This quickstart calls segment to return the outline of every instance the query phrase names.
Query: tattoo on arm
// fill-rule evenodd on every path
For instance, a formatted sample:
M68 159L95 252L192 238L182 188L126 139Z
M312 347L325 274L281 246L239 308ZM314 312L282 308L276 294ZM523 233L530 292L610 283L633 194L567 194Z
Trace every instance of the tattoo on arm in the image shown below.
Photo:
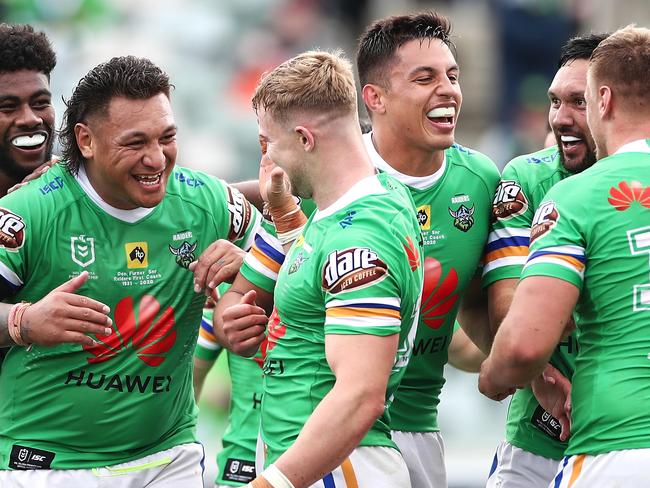
M15 345L9 334L8 323L9 313L11 309L12 304L0 304L0 347L7 347Z

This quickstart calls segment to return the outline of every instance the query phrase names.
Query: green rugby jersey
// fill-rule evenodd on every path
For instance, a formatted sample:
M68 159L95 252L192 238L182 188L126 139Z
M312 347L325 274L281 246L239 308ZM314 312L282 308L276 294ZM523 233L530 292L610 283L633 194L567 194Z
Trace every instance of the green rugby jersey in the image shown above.
M426 177L413 177L398 173L382 159L373 146L370 133L363 136L367 149L375 166L393 176L407 186L414 200L423 237L424 267L424 285L420 318L411 358L390 408L390 429L411 432L438 432L437 413L440 392L445 381L443 371L448 359L448 348L452 337L455 318L464 291L475 274L480 261L489 229L491 202L499 177L496 167L490 159L480 153L456 144L445 151L445 162L436 174Z
M193 292L193 274L187 268L213 240L225 238L244 248L250 247L261 216L237 191L207 174L177 167L170 175L165 197L155 208L124 211L108 206L92 188L83 169L76 178L59 164L38 179L0 200L5 226L0 227L0 286L13 289L12 301L37 301L58 285L87 270L91 278L77 293L102 301L111 308L113 334L96 338L97 344L91 347L69 344L53 347L11 348L0 374L0 469L81 469L127 462L186 442L195 442L196 407L192 395L192 355L196 343L204 296Z
M522 279L532 276L550 276L570 282L581 290L576 309L576 319L580 340L580 349L576 358L572 392L572 429L567 454L599 454L623 449L650 448L650 395L646 394L650 378L650 173L650 140L640 140L626 145L613 155L603 159L587 170L555 185L548 193L536 212L532 226L530 255L522 274Z
M261 362L259 355L253 358L245 358L226 351L231 382L231 389L228 424L222 438L222 448L217 455L218 474L215 483L219 485L241 486L255 479L255 451L259 430L261 402L263 392ZM218 343L213 329L213 310L204 310L195 356L208 361L215 361L223 349ZM218 290L223 293L227 287L222 285Z
M312 214L301 235L288 252L275 287L275 308L269 323L268 341L261 347L264 360L264 394L262 405L261 435L266 447L266 464L272 463L292 445L309 416L334 385L335 377L327 363L325 355L325 334L369 334L383 336L399 334L399 346L386 394L387 405L400 379L411 352L422 282L422 269L419 248L420 232L413 211L413 203L405 188L385 174L365 178L324 211ZM396 447L391 438L386 411L365 436L360 445Z
M493 222L486 249L483 285L487 286L502 279L519 278L527 258L531 225L535 211L550 187L571 175L562 164L557 146L553 146L534 153L514 158L504 169L493 201ZM518 389L510 401L506 426L506 440L513 445L540 456L556 459L561 459L568 443L559 440L561 429L560 423L540 406L530 388ZM574 333L558 345L550 361L565 376L571 379L578 347L577 337Z

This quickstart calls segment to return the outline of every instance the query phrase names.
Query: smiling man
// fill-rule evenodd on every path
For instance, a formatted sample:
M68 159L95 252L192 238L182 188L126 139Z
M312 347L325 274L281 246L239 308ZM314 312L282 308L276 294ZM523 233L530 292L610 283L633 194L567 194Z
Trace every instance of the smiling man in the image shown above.
M219 238L248 249L261 219L259 213L236 191L217 178L176 166L176 125L170 101L171 86L167 75L148 60L129 56L115 58L94 68L79 82L68 102L61 134L64 160L37 180L0 199L0 295L6 303L0 304L0 346L11 346L0 377L0 485L24 487L97 487L101 486L202 487L202 449L195 438L196 408L192 393L191 364L204 298L190 265Z
M2 23L0 29L0 196L5 195L8 189L19 182L36 168L50 159L53 141L55 112L51 102L51 94L49 88L50 74L56 63L56 56L47 38L44 33L36 33L30 25L12 25ZM6 353L7 349L0 349L0 364Z
M457 314L463 327L473 326L467 333L488 352L489 348L486 303L481 293L479 264L489 229L491 201L500 175L492 161L477 151L455 144L455 130L462 102L459 67L456 61L450 36L451 26L445 17L432 11L385 18L371 24L361 38L357 49L357 64L365 106L372 121L372 132L364 135L365 146L375 167L391 175L407 186L415 202L417 214L424 241L425 270L421 312L411 358L390 408L392 436L404 456L413 488L434 488L447 486L444 458L444 444L437 422L437 407L444 380L443 374Z
M51 104L50 81L50 73L56 64L56 57L48 40L44 33L36 33L30 25L18 25L0 24L0 195L6 194L7 189L19 182L36 168L50 159L53 141L55 114Z
M506 314L527 257L530 232L535 211L546 193L554 184L593 165L595 161L595 145L587 125L585 93L589 57L607 34L598 34L570 39L561 51L557 72L547 93L550 101L549 120L557 144L532 154L517 157L504 168L502 179L494 199L492 232L489 237L483 278L488 290L492 328L496 330ZM560 422L541 407L530 388L518 389L512 399L508 413L505 441L498 446L488 481L487 487L520 488L528 487L545 488L550 483L567 446L566 440L561 440ZM572 375L578 350L577 337L575 332L558 344L550 363L569 379Z
M491 353L482 366L478 387L490 398L500 399L513 388L527 383L540 374L566 333L573 311L580 341L572 382L572 428L568 447L553 484L557 488L615 487L628 488L646 486L649 478L650 440L650 398L646 393L649 381L650 319L649 268L650 238L650 100L647 89L647 74L650 69L650 30L631 26L614 33L602 41L591 55L586 76L586 118L595 143L598 161L583 172L554 185L545 196L535 215L531 232L530 252L509 310L496 335Z

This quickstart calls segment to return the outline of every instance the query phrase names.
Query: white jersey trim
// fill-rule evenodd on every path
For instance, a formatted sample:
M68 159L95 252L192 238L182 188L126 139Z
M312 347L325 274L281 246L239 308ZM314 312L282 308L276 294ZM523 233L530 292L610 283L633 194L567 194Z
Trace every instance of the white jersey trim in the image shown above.
M83 165L81 165L77 174L76 179L79 184L88 197L104 211L108 214L124 222L133 223L138 221L149 215L157 207L147 208L138 208L130 210L119 209L112 206L103 200L93 187L88 178L87 174Z
M530 238L530 227L523 228L511 227L506 228L493 230L488 236L487 242L490 243L498 240L502 238L517 237L523 237Z
M330 216L357 200L369 195L377 195L387 193L387 191L380 183L376 175L371 175L361 180L355 184L341 197L325 209L321 211L317 209L314 213L313 222L318 221Z
M483 276L484 276L491 271L502 267L514 265L519 265L523 266L527 263L528 256L510 256L496 259L485 265L483 269Z
M0 260L0 273L6 280L12 284L17 287L22 287L23 283L19 276L3 263Z
M440 168L434 173L430 175L421 177L408 175L401 173L394 168L381 157L377 151L372 140L372 132L363 135L365 145L367 151L374 166L384 172L392 176L405 185L420 190L425 190L431 187L439 181L445 172L446 166L446 153L444 153L443 161Z
M650 147L645 139L640 139L625 144L618 149L614 154L619 154L633 152L650 153Z

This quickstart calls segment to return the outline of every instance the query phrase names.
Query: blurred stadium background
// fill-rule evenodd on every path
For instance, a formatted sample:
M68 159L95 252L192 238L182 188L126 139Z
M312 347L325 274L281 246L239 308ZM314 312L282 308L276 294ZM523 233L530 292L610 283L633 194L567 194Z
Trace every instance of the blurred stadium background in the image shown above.
M287 58L308 48L342 48L353 59L355 40L369 21L383 16L425 9L437 9L451 18L458 52L464 101L456 140L491 156L500 167L513 156L541 148L547 128L547 88L555 71L559 47L573 34L612 30L631 23L650 27L648 0L155 0L4 0L0 2L0 20L6 22L28 22L45 31L54 44L59 60L51 80L59 117L64 112L63 98L67 97L79 78L95 65L115 55L132 54L149 57L169 73L176 88L172 99L179 128L179 164L194 167L233 181L256 176L259 155L256 122L248 99L261 73ZM440 408L440 424L447 446L448 481L451 488L483 486L497 443L502 439L507 402L500 404L485 399L476 391L476 377L449 368ZM211 486L216 468L214 461L226 417L230 382L223 357L208 379L201 403L200 436L206 448L206 486Z

